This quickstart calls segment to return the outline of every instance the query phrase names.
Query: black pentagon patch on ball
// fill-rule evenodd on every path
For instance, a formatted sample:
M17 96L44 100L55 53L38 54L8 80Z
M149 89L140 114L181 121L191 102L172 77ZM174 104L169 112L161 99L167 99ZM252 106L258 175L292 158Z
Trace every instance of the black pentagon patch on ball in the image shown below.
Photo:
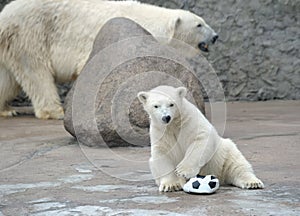
M209 185L211 189L215 188L216 186L216 182L209 182Z
M196 181L192 183L192 187L195 189L198 189L200 187L200 183L197 181Z
M211 180L216 179L216 177L215 176L211 176Z
M206 177L198 174L196 177L199 178L204 179Z

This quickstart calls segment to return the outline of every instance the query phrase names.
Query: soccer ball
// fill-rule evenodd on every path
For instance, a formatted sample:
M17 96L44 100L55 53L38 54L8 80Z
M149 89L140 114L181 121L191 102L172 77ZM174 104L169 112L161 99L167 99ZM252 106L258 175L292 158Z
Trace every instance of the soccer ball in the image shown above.
M200 175L195 176L197 177L192 178L184 185L183 190L188 193L208 194L214 193L219 187L219 180L215 177L211 175L202 176Z

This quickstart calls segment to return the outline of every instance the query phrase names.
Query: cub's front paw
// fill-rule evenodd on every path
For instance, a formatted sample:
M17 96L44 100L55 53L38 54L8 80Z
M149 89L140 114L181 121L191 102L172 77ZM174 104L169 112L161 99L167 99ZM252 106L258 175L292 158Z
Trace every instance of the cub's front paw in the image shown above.
M162 192L169 192L182 190L183 186L186 182L184 178L182 178L176 177L175 175L172 177L167 177L161 180L161 182L159 187L159 191Z
M180 163L176 168L175 173L177 176L187 178L185 179L189 179L196 176L199 172L199 168L197 168L194 166L190 164L182 163Z

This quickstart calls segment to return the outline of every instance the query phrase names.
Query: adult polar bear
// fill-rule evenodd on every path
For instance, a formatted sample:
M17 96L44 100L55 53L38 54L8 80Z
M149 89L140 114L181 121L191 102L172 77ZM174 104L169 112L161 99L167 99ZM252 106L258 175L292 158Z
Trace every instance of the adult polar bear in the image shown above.
M215 42L218 36L206 23L203 19L187 11L167 9L140 3L135 1L123 1L119 2L90 0L16 0L6 6L0 15L0 116L11 116L17 113L8 107L7 103L15 97L22 87L31 100L34 108L36 117L44 119L52 118L57 119L63 118L63 111L54 81L70 81L80 73L87 61L92 50L93 43L97 34L103 25L110 19L116 17L125 17L135 21L147 30L162 43L173 45L173 37L203 51L208 51L208 45Z
M254 189L264 187L263 183L254 175L251 165L244 157L231 140L222 138L218 135L215 129L197 108L185 98L187 89L183 87L176 88L169 86L159 86L148 92L141 92L137 95L151 119L150 128L151 151L150 168L158 186L160 191L169 191L180 190L187 179L194 177L198 174L203 175L213 175L219 177L220 183L231 184L241 188Z

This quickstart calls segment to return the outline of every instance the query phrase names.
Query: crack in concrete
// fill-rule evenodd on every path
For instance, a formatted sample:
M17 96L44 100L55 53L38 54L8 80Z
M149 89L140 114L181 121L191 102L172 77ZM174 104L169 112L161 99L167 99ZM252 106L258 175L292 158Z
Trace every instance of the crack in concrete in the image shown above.
M33 143L39 143L49 141L61 140L62 139L67 137L65 135L57 136L53 140L53 135L49 136L42 135L44 136L35 136L22 138L18 138L10 140L2 141L0 142L1 146L4 144L16 144ZM69 138L72 139L74 138Z
M5 196L16 193L24 192L28 189L45 188L50 188L57 187L62 185L62 183L56 182L41 182L37 183L31 183L23 184L23 183L7 185L0 185L0 198L4 196Z
M296 196L290 193L294 188L282 187L280 188L271 188L270 190L262 191L238 191L238 193L235 193L236 198L228 200L233 203L238 207L239 207L242 212L247 215L251 214L252 215L281 215L298 216L300 208L294 205L300 200L294 199L297 195Z
M183 214L170 211L162 210L158 210L138 209L140 208L132 209L113 209L109 207L90 205L84 205L80 206L72 207L70 208L68 207L56 210L49 209L44 211L38 212L33 213L32 215L37 216L52 216L61 215L78 215L103 216L127 215L130 216L142 216L147 215L152 216L156 215L175 216L184 216L187 214Z
M45 147L43 147L39 149L29 153L23 157L18 161L11 165L5 168L2 168L0 171L0 173L14 168L19 166L28 161L38 156L42 156L46 154L47 153L65 146L71 145L75 145L75 143L71 142L65 142L62 144L56 144L56 145L51 142L52 143L48 142L50 143L45 143L43 144L48 145ZM56 142L58 143L62 142L60 141ZM51 145L51 146L47 146L49 145Z
M300 135L300 133L298 132L294 132L290 133L280 133L274 134L276 133L270 133L260 134L252 135L241 137L235 138L235 140L252 140L258 138L272 137L285 136L295 136Z

